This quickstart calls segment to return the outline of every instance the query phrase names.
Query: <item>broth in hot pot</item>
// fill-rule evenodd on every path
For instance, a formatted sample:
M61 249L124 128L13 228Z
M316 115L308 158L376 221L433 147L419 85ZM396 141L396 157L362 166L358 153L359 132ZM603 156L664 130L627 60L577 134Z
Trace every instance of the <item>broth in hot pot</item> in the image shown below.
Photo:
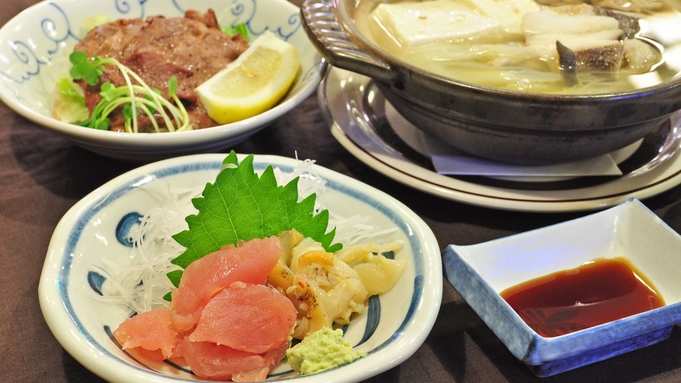
M669 80L681 71L681 15L668 4L681 8L681 0L595 0L588 3L577 0L451 0L403 1L358 0L352 16L361 33L388 53L412 65L459 81L497 88L541 93L590 94L625 91L653 85Z

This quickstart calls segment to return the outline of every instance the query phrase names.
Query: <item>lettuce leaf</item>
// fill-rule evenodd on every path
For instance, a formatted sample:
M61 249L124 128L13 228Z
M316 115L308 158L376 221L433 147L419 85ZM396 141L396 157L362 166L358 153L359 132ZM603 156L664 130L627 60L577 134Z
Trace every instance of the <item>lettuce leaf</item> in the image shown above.
M254 172L253 164L254 156L249 154L240 164L236 154L233 150L223 162L223 167L213 184L208 183L203 191L202 196L192 200L194 207L198 210L197 214L186 217L189 229L172 236L176 241L187 249L171 262L185 269L193 261L218 250L225 245L236 244L240 240L247 241L254 238L262 238L278 234L283 231L295 228L302 234L321 243L327 251L336 251L341 248L342 244L332 244L336 228L327 233L329 214L326 209L314 215L315 193L298 202L298 177L283 186L278 186L272 166L268 166L260 177ZM181 273L176 272L168 274L173 284L178 285Z
M89 111L86 106L83 92L79 85L75 84L68 77L60 77L56 84L55 101L53 109L53 113L56 118L61 121L71 123L77 123L89 119Z

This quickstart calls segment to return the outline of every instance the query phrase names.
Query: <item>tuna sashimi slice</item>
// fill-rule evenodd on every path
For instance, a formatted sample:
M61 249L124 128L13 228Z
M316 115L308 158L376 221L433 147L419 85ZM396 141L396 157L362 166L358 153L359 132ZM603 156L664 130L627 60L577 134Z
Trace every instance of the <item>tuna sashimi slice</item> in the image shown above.
M289 342L284 343L278 348L264 354L259 355L208 342L191 342L186 337L180 341L180 352L189 366L196 375L203 378L249 382L264 381L272 368L279 364L289 346Z
M201 314L202 308L200 308L193 314L187 315L185 316L179 315L174 312L171 315L171 319L172 327L179 333L186 333L190 332L197 324Z
M180 284L173 294L172 299L173 308L178 315L189 316L193 314L207 303L212 296L235 281L240 281L248 283L265 283L267 276L276 264L282 253L282 249L278 237L274 236L268 238L251 240L238 247L228 246L193 262L184 270Z
M145 352L145 355L155 359L162 360L170 357L178 341L177 332L172 328L171 321L171 312L168 308L161 307L132 317L125 320L113 333L114 337L121 345L123 349L131 349L138 348L150 351L158 351L154 353Z
M286 350L290 347L290 342L287 341L278 347L262 355L263 360L265 364L265 367L257 370L245 371L235 373L232 377L233 382L255 382L264 381L271 370L275 368L279 365L286 354Z
M181 342L181 353L187 363L195 374L200 377L215 379L230 380L234 374L243 371L257 370L266 367L263 358L259 355L233 349L223 346L208 342L192 342L185 338Z
M288 340L297 318L297 311L289 299L274 289L264 285L250 284L236 282L216 295L204 308L196 328L189 337L189 341L198 342L205 341L227 346L239 350L260 354L277 348Z

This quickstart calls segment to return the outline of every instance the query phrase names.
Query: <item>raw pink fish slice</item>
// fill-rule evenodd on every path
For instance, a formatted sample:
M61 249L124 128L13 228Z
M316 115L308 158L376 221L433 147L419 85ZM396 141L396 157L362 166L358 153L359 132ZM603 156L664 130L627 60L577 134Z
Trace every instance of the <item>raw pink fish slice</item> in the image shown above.
M180 342L179 348L184 359L196 375L203 378L249 382L264 381L272 368L280 363L289 345L288 341L276 349L260 355L233 349L229 347L208 342L192 342L186 337Z
M265 363L262 356L238 350L208 342L192 342L185 338L181 342L181 352L185 360L195 374L200 377L213 379L230 380L235 373L259 369L265 367Z
M172 295L173 308L178 315L189 316L193 314L205 305L215 294L235 281L240 281L248 283L264 283L269 273L276 264L282 253L282 249L278 237L273 236L268 238L251 240L238 247L228 246L193 262L185 269L179 287Z
M143 313L127 319L112 333L123 349L139 348L149 351L161 351L154 353L143 353L147 356L160 360L170 357L178 341L177 333L172 327L170 318L172 313L168 308L158 308L153 310Z
M290 346L290 342L287 341L277 348L266 353L262 356L266 367L260 369L235 373L232 377L233 382L255 382L264 381L271 370L280 364L286 353L286 351Z
M198 342L205 341L228 346L235 349L259 354L267 352L279 347L288 340L297 318L297 311L289 299L274 289L264 285L237 282L217 294L204 308L196 328L189 337L189 341Z
M297 312L289 299L264 284L282 254L281 246L277 237L252 240L239 247L227 247L194 262L185 269L180 285L173 295L171 309L160 308L138 315L123 322L113 334L124 349L138 348L143 354L155 359L184 358L196 375L203 378L232 380L244 382L265 380L270 370L280 363L290 343L289 336L296 320Z

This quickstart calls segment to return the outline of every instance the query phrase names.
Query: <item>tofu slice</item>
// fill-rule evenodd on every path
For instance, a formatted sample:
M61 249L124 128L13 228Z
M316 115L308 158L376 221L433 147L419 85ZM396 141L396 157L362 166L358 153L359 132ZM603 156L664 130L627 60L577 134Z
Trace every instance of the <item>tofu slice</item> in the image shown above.
M422 2L403 2L391 4L382 3L373 10L371 16L376 23L371 32L379 45L392 46L400 51L405 52L430 43L441 43L467 41L501 33L503 29L497 20L481 14L474 9L464 4L450 0L437 0Z

